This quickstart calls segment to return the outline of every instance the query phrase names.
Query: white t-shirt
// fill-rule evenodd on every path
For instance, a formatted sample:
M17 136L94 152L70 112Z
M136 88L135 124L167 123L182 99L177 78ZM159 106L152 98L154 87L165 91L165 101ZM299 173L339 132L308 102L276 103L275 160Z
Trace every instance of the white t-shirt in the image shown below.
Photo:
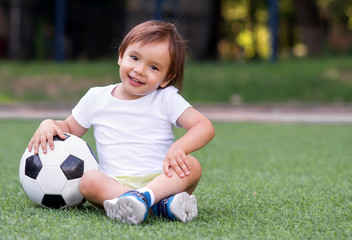
M158 89L147 95L135 100L121 100L112 96L112 91L118 84L108 86L91 88L82 98L72 111L73 118L84 128L89 128L93 125L99 161L100 170L111 176L121 176L151 174L151 173L162 172L162 164L167 151L174 141L173 126L177 126L177 119L190 105L184 98L177 93L178 90L172 86L162 89Z

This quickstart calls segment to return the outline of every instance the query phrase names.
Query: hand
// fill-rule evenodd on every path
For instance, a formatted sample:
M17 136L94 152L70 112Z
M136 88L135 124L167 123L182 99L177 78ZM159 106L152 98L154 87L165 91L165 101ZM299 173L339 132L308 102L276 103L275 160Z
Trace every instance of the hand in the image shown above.
M190 175L190 163L183 149L176 147L173 144L168 151L164 160L163 167L164 172L167 177L171 177L172 175L170 171L170 167L171 168L177 173L179 177L184 178L182 177Z
M54 144L53 137L57 135L62 139L65 139L66 137L63 132L57 124L55 124L55 120L47 119L42 122L39 127L34 134L30 141L28 145L28 150L30 153L34 147L34 154L38 154L39 145L41 146L44 154L48 153L47 152L47 141L49 144L49 146L52 151L54 148Z

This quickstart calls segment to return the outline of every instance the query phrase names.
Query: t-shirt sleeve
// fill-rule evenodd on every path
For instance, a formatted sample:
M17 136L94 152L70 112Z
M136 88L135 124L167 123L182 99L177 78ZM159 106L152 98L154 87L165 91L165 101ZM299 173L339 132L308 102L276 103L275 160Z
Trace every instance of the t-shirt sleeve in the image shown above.
M166 108L167 110L170 122L177 127L183 127L176 121L187 108L191 107L191 104L186 101L181 95L177 93L177 88L172 88L174 89L170 89L167 100ZM170 88L172 87L167 87Z
M94 98L94 94L92 89L90 89L80 100L77 105L73 108L72 113L72 114L74 118L82 127L87 128L87 129L91 127L91 120L90 122L91 116L91 112L90 110L93 103Z

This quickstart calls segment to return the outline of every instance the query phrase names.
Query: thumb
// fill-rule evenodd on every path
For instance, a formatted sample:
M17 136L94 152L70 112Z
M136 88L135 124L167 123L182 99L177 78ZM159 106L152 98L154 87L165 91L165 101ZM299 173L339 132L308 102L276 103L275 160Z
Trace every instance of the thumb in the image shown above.
M167 177L171 177L172 176L170 170L169 169L169 165L164 163L163 166L163 170L165 174Z
M66 136L62 130L58 127L56 130L57 135L62 139L66 139L67 136Z

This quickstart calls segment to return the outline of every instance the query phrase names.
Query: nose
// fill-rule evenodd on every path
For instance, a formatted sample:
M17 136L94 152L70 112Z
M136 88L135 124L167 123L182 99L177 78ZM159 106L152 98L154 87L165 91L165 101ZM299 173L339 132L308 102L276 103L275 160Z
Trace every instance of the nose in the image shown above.
M145 69L145 68L144 64L140 63L141 64L137 64L134 68L134 70L137 74L141 75L144 75Z

